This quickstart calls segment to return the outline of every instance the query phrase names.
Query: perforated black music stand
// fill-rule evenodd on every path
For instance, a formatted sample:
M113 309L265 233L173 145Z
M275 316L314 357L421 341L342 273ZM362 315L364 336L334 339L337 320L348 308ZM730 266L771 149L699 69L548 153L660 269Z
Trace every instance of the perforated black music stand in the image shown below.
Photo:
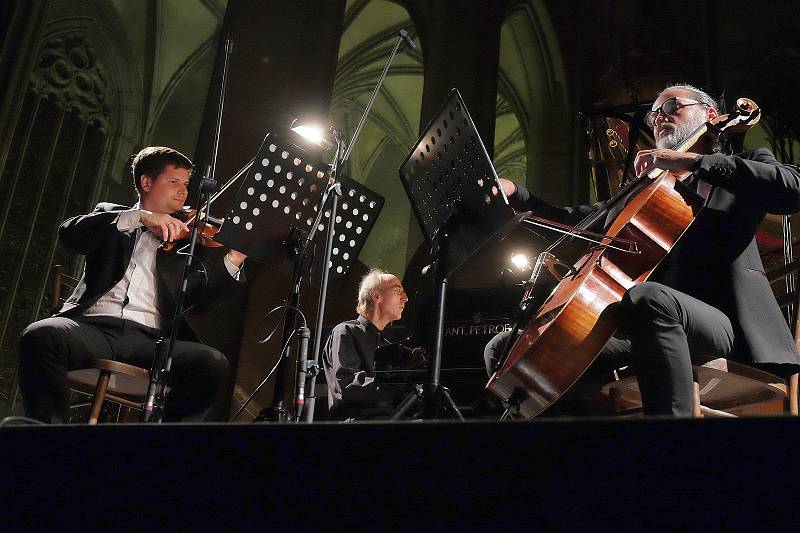
M435 256L435 272L438 308L435 345L429 366L427 381L421 391L413 391L400 405L392 418L402 418L417 402L424 402L424 418L436 417L436 403L441 403L459 418L462 418L448 392L439 383L444 324L447 277L459 269L488 242L504 238L520 223L503 192L489 157L459 92L453 89L436 117L430 124L400 168L400 176L419 222Z
M341 193L337 207L334 228L334 238L328 267L331 285L337 286L342 284L359 254L377 220L385 201L383 197L360 183L345 176L339 176L339 186ZM315 272L324 266L322 260L316 262ZM326 206L325 211L325 218L329 218L330 206ZM319 279L321 275L315 274L313 279Z
M306 250L316 235L334 227L334 244L328 265L329 275L333 283L340 283L350 271L384 204L384 198L354 180L341 176L337 184L330 183L328 165L314 160L300 147L271 133L264 139L252 166L239 188L216 240L247 255L254 260L280 267L292 264L292 278L284 323L282 346L286 347L277 368L272 405L261 412L256 420L286 421L288 413L284 404L286 364L290 354L288 343L295 326L302 277L306 269ZM341 207L335 214L334 224L330 223L331 213L327 199L335 193L343 196ZM305 375L297 376L298 382L305 382ZM306 361L299 361L304 370Z
M458 91L453 89L436 117L430 124L400 168L401 179L426 239L432 244L438 231L450 218L457 229L451 234L446 261L449 275L457 270L488 241L513 228L504 228L515 215L503 192L488 154Z
M248 258L276 266L287 262L287 243L294 232L299 231L309 235L316 222L317 231L326 231L331 212L328 208L320 218L319 209L328 186L328 165L313 159L300 147L271 133L264 138L253 165L240 186L220 232L214 240L247 254ZM340 279L346 276L359 254L384 204L384 198L356 181L341 176L342 202L337 214L334 244L330 267L330 275Z

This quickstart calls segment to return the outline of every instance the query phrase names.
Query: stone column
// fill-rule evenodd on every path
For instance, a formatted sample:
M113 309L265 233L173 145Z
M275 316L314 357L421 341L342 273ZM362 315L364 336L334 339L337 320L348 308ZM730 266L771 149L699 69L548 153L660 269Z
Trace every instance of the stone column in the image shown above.
M420 124L421 131L433 117L453 87L460 91L489 154L493 155L496 98L501 25L509 0L487 1L461 0L406 0L402 3L407 7L416 27L421 44L424 61L424 83Z
M224 52L224 35L231 34L234 44L229 66L216 176L221 183L254 157L267 131L285 137L293 117L318 117L323 125L327 120L335 73L345 7L345 0L320 1L316 0L238 0L229 2L220 36L214 72L207 99L195 157L198 174L203 171L211 156ZM287 273L249 261L247 265L248 287L233 306L239 309L218 314L207 320L208 342L217 345L229 356L237 386L234 393L238 399L252 391L276 360L279 352L280 331L269 344L262 345L255 341L265 308L282 304L288 290L289 280ZM219 199L211 212L218 216L223 216L238 187L234 186ZM256 399L256 410L269 403L274 377ZM293 393L294 362L290 362L285 375L287 396ZM244 415L243 421L253 416Z

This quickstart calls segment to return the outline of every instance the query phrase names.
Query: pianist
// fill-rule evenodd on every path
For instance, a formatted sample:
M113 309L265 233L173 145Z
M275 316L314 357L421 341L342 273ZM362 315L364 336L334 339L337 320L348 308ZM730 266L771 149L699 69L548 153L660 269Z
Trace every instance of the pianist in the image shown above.
M328 404L331 418L337 419L378 417L388 415L392 409L393 394L379 388L374 377L376 348L387 343L381 333L390 322L400 319L408 298L398 278L379 269L372 269L364 276L359 286L357 305L358 318L337 324L326 342L323 353L323 362L328 389Z

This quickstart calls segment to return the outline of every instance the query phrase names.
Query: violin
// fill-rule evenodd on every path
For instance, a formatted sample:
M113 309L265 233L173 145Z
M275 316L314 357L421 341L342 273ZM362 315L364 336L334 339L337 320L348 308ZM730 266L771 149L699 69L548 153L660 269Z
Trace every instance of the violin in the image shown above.
M184 206L182 210L171 215L183 222L189 227L188 231L181 229L174 240L170 242L163 242L162 247L165 251L170 252L174 250L178 242L189 238L194 225L198 223L197 238L198 236L197 244L207 247L222 247L224 245L213 240L222 227L224 220L209 215L198 221L197 209Z
M604 244L590 248L563 277L515 341L499 369L492 376L486 386L496 396L513 404L524 417L530 418L544 411L566 392L590 366L617 328L618 323L613 309L630 288L645 281L666 257L694 220L706 199L684 185L675 173L655 168L627 186L602 209L588 217L576 229L583 230L608 215L611 206L627 201L604 234L609 241L622 238L636 242L636 249L627 251ZM752 100L740 98L733 113L719 116L697 128L675 151L688 151L698 143L727 131L743 131L753 126L760 119L760 110Z

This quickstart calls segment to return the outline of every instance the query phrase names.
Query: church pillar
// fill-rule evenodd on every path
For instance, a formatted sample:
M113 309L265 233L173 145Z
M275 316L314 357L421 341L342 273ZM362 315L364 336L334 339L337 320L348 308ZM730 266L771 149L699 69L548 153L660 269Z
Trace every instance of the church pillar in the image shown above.
M453 87L457 88L462 95L489 154L493 153L501 24L508 5L508 0L488 2L468 0L405 0L405 4L414 22L420 39L424 61L424 83L420 124L421 131L434 116Z
M229 2L220 36L215 66L203 117L195 158L198 173L203 172L211 158L224 53L225 35L230 34L233 40L233 51L230 58L216 174L221 184L254 156L267 132L286 137L292 118L303 117L319 118L321 125L326 123L333 86L345 7L345 0L319 2L315 0L238 0ZM208 323L208 341L223 350L229 357L235 378L234 408L252 391L275 362L280 352L280 333L268 344L256 343L265 309L282 304L290 281L287 273L248 260L246 268L248 279L247 289L233 305L237 310L215 314ZM234 186L219 199L211 213L223 217L238 187ZM256 411L271 401L273 378L251 406ZM285 377L287 397L293 392L294 363L289 363ZM244 414L242 420L252 419L252 414ZM238 332L237 338L232 338L231 332Z

